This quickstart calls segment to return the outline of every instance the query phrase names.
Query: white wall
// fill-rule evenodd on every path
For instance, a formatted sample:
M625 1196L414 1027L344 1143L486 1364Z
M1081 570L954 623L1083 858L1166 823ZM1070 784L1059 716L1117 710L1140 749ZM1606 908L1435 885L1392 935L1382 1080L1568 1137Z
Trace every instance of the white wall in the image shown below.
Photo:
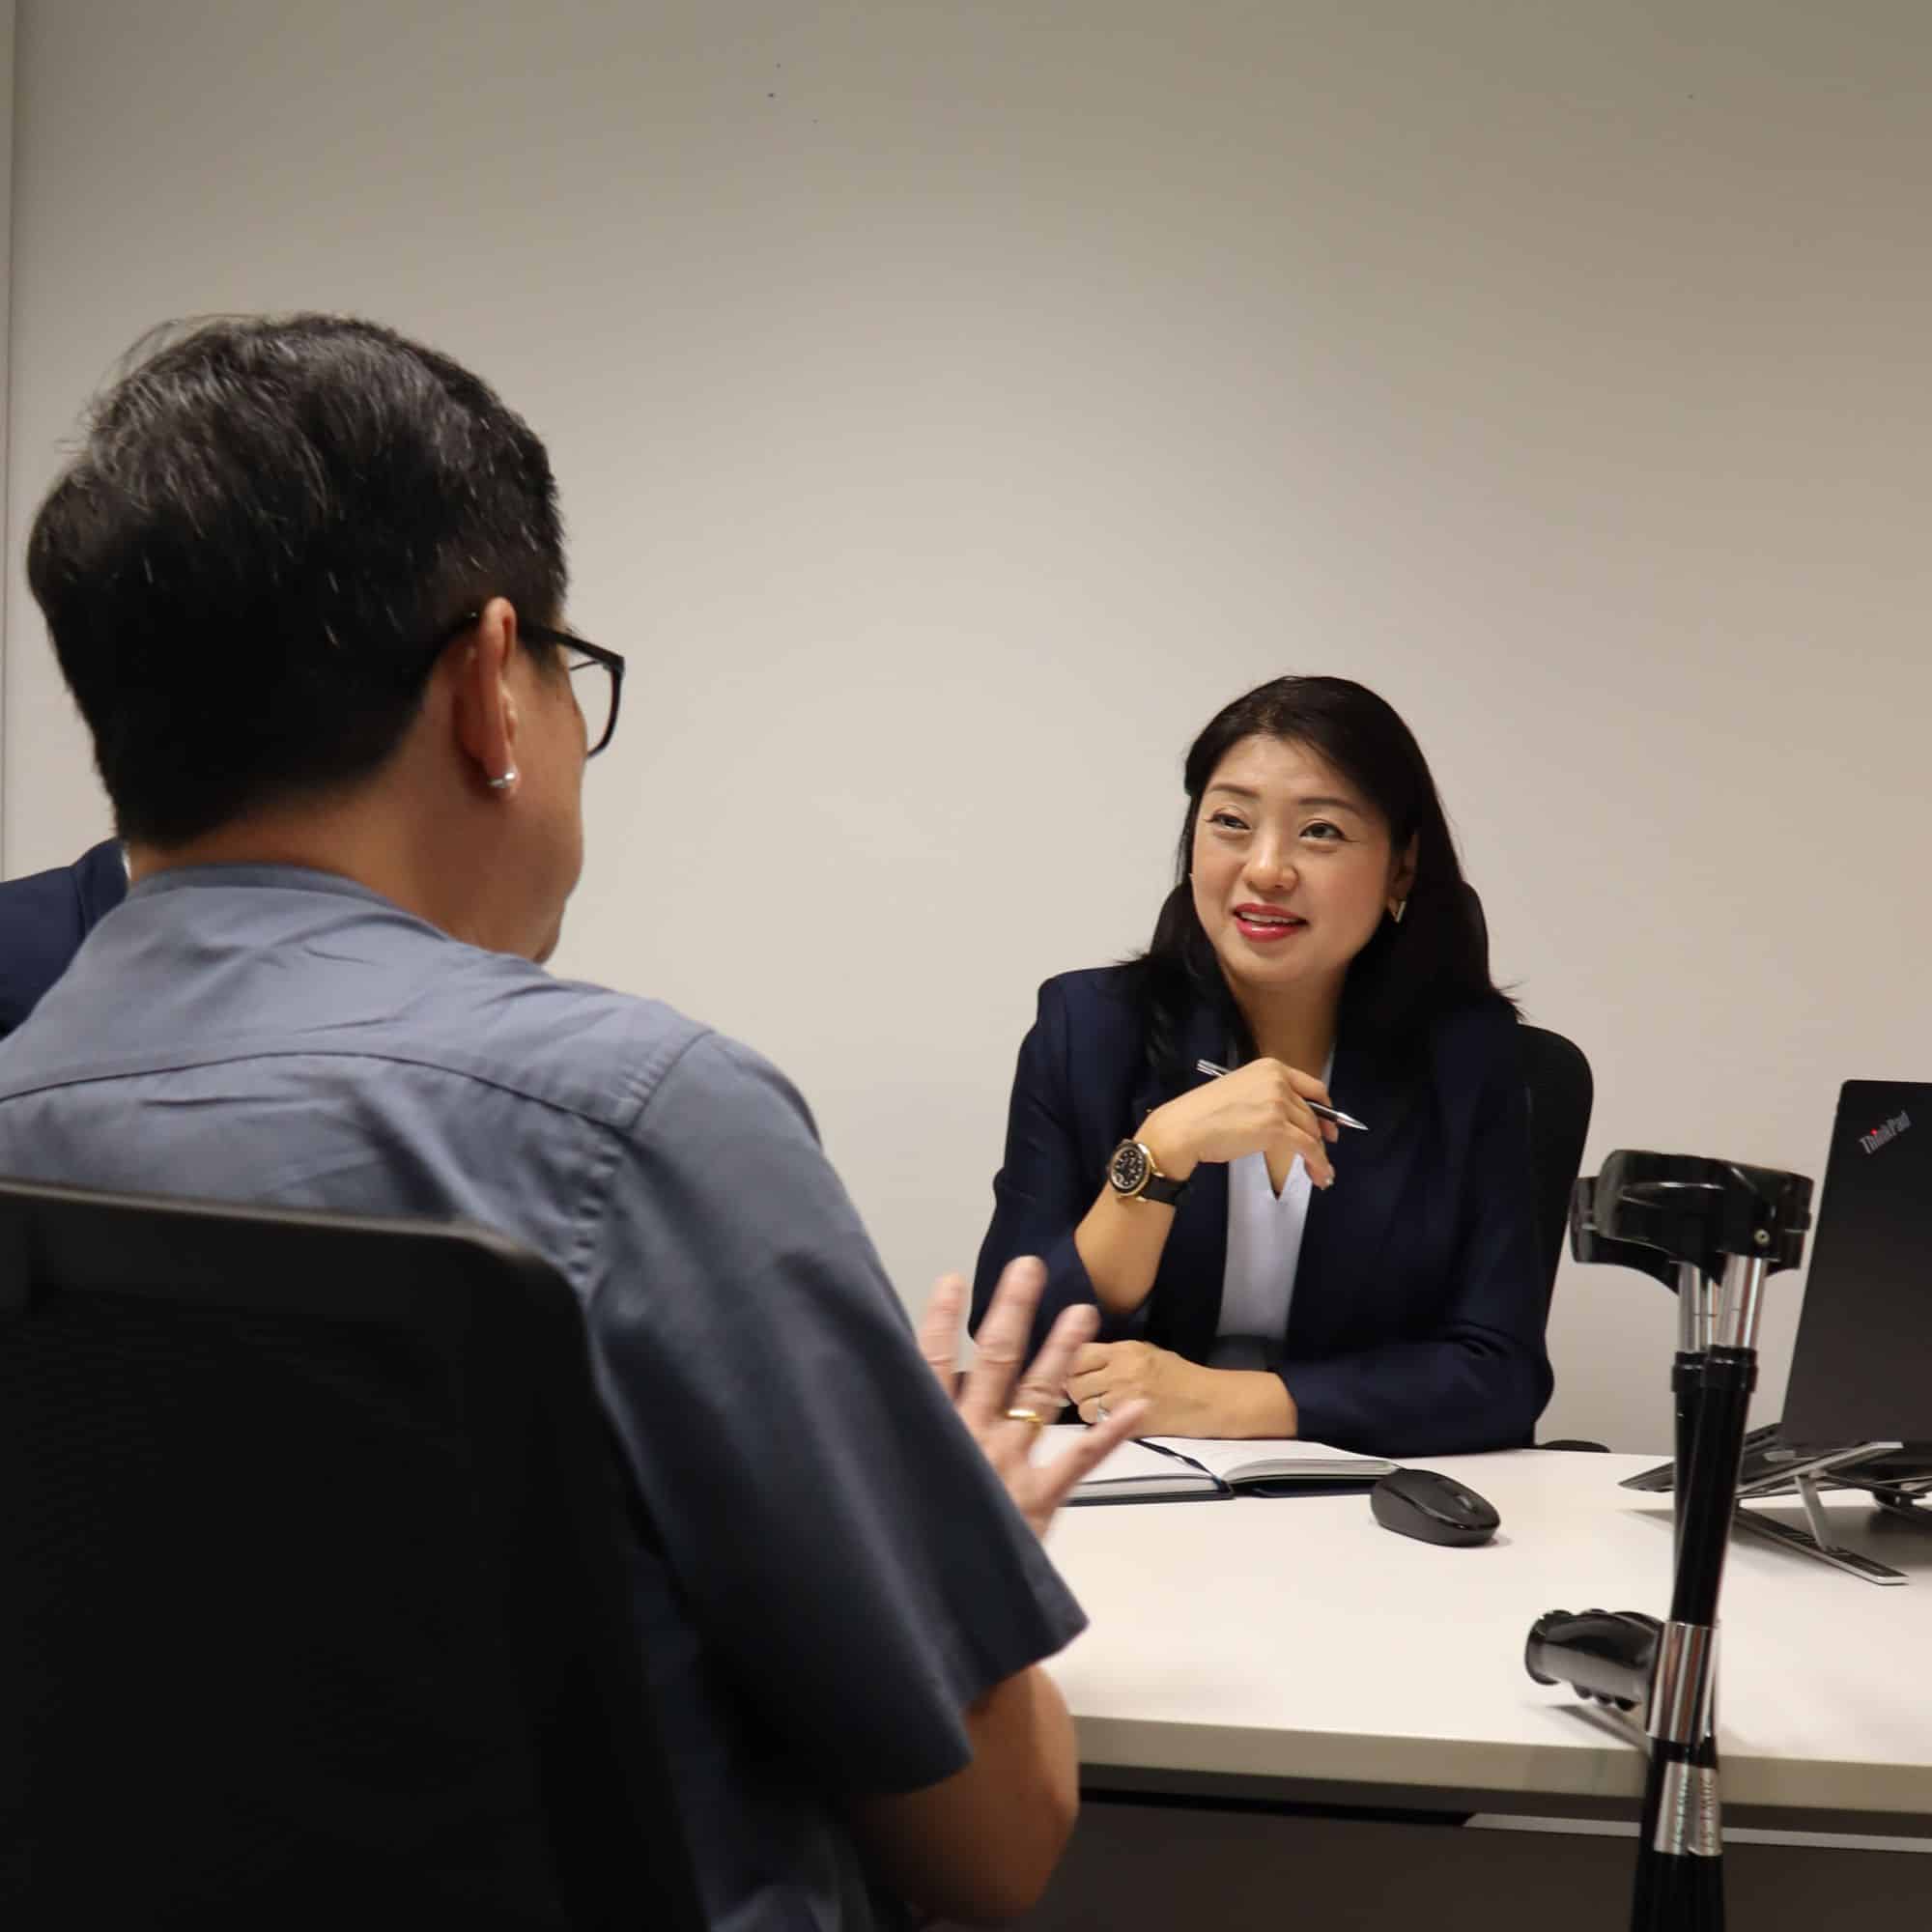
M1932 13L1917 0L1600 0L797 5L795 0L464 6L349 0L300 10L208 0L25 0L19 9L9 569L82 399L141 328L181 311L316 304L370 311L470 359L550 438L573 526L577 624L633 656L624 729L589 783L594 846L562 964L675 1001L761 1045L798 1076L908 1298L977 1247L1015 1047L1039 979L1139 944L1166 877L1183 743L1227 696L1285 668L1359 675L1406 711L1433 755L1492 919L1498 971L1597 1064L1593 1147L1662 1145L1817 1170L1841 1077L1932 1072L1919 962L1932 947L1921 867L1932 556L1932 122L1923 99ZM1552 1432L1665 1444L1668 1300L1631 1276L1569 1271L1557 1293ZM14 872L71 857L106 819L30 608L6 657L5 865ZM1775 1412L1798 1295L1774 1294L1764 1413Z

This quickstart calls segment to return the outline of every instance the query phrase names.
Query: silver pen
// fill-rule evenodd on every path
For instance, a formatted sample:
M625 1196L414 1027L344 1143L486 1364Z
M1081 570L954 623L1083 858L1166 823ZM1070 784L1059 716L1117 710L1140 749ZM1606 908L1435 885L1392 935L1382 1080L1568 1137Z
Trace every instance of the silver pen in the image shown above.
M1341 1126L1360 1131L1370 1131L1365 1123L1337 1109L1310 1099L1304 1099L1304 1104L1319 1118L1333 1122ZM1202 1073L1217 1077L1225 1077L1231 1069L1202 1058L1196 1062L1196 1069Z

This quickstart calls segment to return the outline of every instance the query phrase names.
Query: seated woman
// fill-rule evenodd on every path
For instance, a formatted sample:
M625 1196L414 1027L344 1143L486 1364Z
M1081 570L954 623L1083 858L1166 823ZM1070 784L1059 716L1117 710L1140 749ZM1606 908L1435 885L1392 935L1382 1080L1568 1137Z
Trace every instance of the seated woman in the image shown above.
M1151 1403L1143 1434L1294 1437L1400 1457L1523 1445L1552 1388L1544 1341L1547 1287L1535 1235L1525 1092L1513 1005L1492 984L1482 912L1463 879L1434 780L1413 735L1385 700L1344 678L1289 676L1258 687L1217 713L1188 751L1178 878L1142 957L1048 980L1020 1053L994 1216L979 1256L975 1323L1006 1262L1035 1252L1050 1271L1038 1321L1079 1302L1098 1303L1103 1328L1076 1360L1065 1393L1090 1422L1136 1397ZM1348 1110L1366 1132L1319 1118L1310 1101Z

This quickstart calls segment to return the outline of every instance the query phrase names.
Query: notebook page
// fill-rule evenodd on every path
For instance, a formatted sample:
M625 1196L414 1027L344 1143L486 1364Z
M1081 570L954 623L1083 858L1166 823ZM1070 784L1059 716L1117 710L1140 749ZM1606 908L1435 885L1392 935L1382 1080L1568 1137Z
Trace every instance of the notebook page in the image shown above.
M1361 1463L1366 1471L1379 1472L1389 1466L1385 1461L1297 1438L1264 1438L1230 1440L1178 1436L1159 1436L1147 1439L1186 1457L1224 1480L1234 1480L1246 1468L1264 1463L1316 1469L1324 1474L1339 1473L1347 1464Z
M1200 1473L1158 1449L1131 1439L1119 1444L1099 1464L1083 1478L1079 1487L1083 1491L1124 1483L1151 1483L1180 1491L1203 1483ZM1090 1433L1080 1424L1050 1425L1039 1432L1030 1459L1038 1467L1052 1463Z

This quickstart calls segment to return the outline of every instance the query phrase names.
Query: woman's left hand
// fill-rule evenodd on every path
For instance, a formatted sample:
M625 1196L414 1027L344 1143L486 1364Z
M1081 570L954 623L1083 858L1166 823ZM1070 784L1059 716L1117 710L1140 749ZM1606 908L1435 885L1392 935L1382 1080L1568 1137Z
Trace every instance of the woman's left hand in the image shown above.
M1086 1344L1076 1351L1065 1393L1090 1425L1133 1401L1145 1401L1148 1410L1135 1425L1135 1435L1245 1437L1293 1435L1295 1432L1295 1408L1280 1378L1270 1373L1209 1369L1165 1349L1138 1341Z
M1077 1352L1065 1390L1084 1420L1091 1424L1133 1400L1144 1400L1150 1406L1136 1429L1141 1435L1203 1435L1215 1433L1206 1426L1216 1374L1170 1350L1138 1341L1084 1345Z

